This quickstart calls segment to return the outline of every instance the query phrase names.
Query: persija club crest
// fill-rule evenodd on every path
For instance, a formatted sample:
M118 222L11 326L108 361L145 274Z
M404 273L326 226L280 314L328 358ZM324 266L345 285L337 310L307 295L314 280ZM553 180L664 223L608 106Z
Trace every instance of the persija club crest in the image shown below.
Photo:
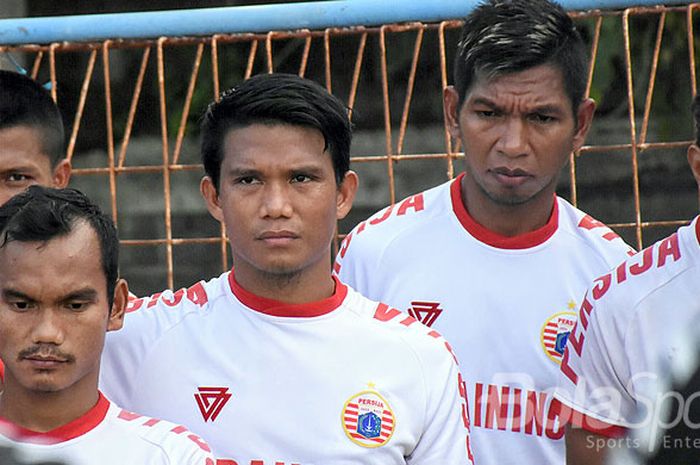
M199 387L198 392L194 394L195 399L205 422L209 421L214 422L221 411L231 397L228 387Z
M412 301L411 306L408 310L408 314L426 326L431 327L443 311L440 307L440 302Z
M377 391L367 390L354 395L345 403L341 416L343 429L350 440L357 445L368 448L375 448L385 445L391 438L394 432L395 422L394 414L388 403Z
M544 352L550 359L558 364L561 364L561 360L570 334L577 320L577 315L573 312L561 312L553 315L546 320L541 330L540 339Z

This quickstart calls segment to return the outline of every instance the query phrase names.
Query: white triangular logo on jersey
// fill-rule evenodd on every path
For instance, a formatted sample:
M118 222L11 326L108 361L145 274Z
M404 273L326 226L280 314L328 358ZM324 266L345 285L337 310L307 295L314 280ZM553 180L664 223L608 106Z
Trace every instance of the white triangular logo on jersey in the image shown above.
M215 420L232 395L228 392L230 388L224 387L198 387L198 393L193 394L205 422Z
M411 303L412 307L408 309L408 314L426 326L431 327L444 309L439 308L440 304L439 302L413 301Z

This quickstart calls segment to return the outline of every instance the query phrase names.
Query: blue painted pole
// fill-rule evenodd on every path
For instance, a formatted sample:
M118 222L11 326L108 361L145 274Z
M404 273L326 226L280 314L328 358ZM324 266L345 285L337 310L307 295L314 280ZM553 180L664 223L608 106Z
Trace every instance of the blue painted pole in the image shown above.
M480 0L400 0L391 2L374 0L332 0L296 3L148 12L5 19L0 20L0 44L41 44L63 41L76 42L112 39L140 39L164 36L184 36L211 35L219 33L247 33L307 29L317 30L329 27L373 26L385 24L415 21L432 22L465 17ZM689 2L676 0L560 0L561 5L570 10L617 9L638 6L651 6L663 3L667 5L681 5Z

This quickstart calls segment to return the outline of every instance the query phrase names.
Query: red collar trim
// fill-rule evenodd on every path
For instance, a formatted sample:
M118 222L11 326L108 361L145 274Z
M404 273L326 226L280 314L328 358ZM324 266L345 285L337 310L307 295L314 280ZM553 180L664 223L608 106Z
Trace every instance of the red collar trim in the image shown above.
M57 444L63 442L76 438L85 434L97 427L104 419L110 406L109 401L100 391L98 401L94 407L80 417L64 425L44 433L30 430L14 424L7 420L0 417L0 428L4 433L7 428L7 435L16 441L42 444L47 445Z
M697 216L695 220L695 227L696 237L698 241L699 246L700 244L700 216Z
M242 288L235 278L233 270L229 274L228 280L232 292L241 303L254 310L264 314L280 317L316 317L324 315L333 311L341 305L348 293L348 289L346 285L340 282L336 276L332 275L335 285L335 290L333 295L323 300L301 304L287 304L283 302L258 296Z
M461 181L465 174L463 173L453 180L450 187L451 197L453 210L463 227L474 237L481 242L496 248L507 249L527 249L541 244L548 240L556 231L558 227L558 204L556 195L551 215L547 223L539 229L516 236L510 237L499 234L488 229L475 221L468 212L462 200L461 193Z

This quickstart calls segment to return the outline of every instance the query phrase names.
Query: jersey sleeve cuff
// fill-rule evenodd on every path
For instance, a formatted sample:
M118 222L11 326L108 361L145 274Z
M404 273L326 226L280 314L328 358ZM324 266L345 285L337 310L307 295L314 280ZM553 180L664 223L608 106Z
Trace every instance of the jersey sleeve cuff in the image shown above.
M619 438L625 436L628 431L627 427L604 420L583 412L579 407L573 405L557 393L554 400L559 401L562 405L563 409L567 411L564 417L567 418L567 424L571 427L583 429L591 433L611 438Z
M589 432L610 438L619 438L625 436L629 430L625 427L612 424L594 418L574 410L572 413L572 420L570 423L571 426L581 428Z

